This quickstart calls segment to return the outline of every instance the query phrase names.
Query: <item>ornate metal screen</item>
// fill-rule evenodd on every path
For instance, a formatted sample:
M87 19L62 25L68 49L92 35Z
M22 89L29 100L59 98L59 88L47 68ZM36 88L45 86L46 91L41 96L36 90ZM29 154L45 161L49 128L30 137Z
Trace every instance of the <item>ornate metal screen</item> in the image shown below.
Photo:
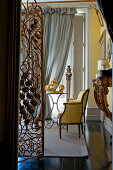
M19 145L18 154L19 156L29 158L37 156L41 158L42 158L44 150L44 118L43 105L44 101L43 92L43 42L43 22L42 9L38 6L36 2L30 4L29 5L28 0L26 4L22 4L22 8L21 29L21 47L20 68L20 99L19 120Z

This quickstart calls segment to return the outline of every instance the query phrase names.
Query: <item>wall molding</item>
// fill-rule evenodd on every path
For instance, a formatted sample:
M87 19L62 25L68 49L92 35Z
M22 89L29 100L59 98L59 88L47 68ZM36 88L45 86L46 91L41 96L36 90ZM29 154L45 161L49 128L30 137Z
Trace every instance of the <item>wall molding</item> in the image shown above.
M88 108L87 109L86 120L96 121L100 121L100 113L101 113L99 109L95 107L90 108L92 107Z
M105 117L104 123L104 127L108 130L109 133L112 134L112 122L109 118Z

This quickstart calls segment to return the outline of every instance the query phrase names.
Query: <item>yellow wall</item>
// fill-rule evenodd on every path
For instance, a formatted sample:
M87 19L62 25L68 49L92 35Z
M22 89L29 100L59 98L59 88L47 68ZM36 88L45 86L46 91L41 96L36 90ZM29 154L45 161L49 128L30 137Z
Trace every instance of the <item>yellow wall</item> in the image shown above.
M99 21L96 14L95 9L91 9L91 80L95 78L96 78L96 74L99 73L97 66L98 64L98 60L101 59L100 52L100 47L99 40L104 30L106 29L106 44L107 42L108 37L109 39L109 35L107 31L105 21L104 23L104 27L101 27L99 23ZM110 110L112 110L112 88L109 88L109 92L107 96L108 100L108 102ZM96 105L94 97L94 92L93 83L91 83L91 103L92 105ZM110 66L112 69L112 61L110 61Z
M91 9L91 79L92 81L95 77L96 79L96 74L99 73L97 68L98 62L98 61L100 58L100 46L99 42L100 36L101 35L100 32L100 26L96 13L95 9ZM94 97L94 92L93 83L91 83L91 104L96 105Z
M101 59L100 52L100 45L99 40L104 30L106 29L106 44L107 42L108 37L109 39L109 34L107 32L106 25L104 21L104 27L101 27L99 23L99 21L97 17L97 15L95 11L95 9L91 9L91 79L92 81L95 77L96 79L96 74L99 73L97 66L98 64L98 60ZM108 102L110 110L112 110L112 88L109 88L109 92L107 96L108 100ZM94 97L94 92L93 83L91 83L91 103L92 105L96 105ZM110 66L112 69L112 61L110 61Z
M112 88L113 87L109 88L109 92L107 96L108 104L109 104L109 108L112 112ZM111 60L109 64L110 64L110 68L112 68L112 58L111 56ZM109 37L108 34L107 36Z
M112 88L109 88L108 99L109 108L112 112ZM111 69L112 67L112 58L111 56L110 67Z
M112 110L112 88L109 88L109 92L107 96L108 103L109 105L109 109ZM110 37L108 32L107 31L106 24L104 20L104 27L101 27L101 31L100 29L101 33L101 35L103 31L106 30L106 48L107 46L107 41ZM110 64L110 68L112 68L112 58L111 56L111 60L109 64Z
M112 88L113 87L109 88L109 92L107 96L108 104L109 104L109 108L112 112ZM112 58L111 56L111 60L109 64L110 64L110 68L112 68ZM107 34L106 41L109 37L109 34Z

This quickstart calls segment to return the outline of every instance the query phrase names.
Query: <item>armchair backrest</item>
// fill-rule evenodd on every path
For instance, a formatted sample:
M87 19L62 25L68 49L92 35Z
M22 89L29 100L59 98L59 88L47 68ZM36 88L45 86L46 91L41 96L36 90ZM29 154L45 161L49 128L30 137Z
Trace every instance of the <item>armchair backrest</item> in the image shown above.
M88 98L89 92L91 90L88 89L86 90L82 90L79 94L77 99L79 99L83 104L83 116L85 113L85 111Z

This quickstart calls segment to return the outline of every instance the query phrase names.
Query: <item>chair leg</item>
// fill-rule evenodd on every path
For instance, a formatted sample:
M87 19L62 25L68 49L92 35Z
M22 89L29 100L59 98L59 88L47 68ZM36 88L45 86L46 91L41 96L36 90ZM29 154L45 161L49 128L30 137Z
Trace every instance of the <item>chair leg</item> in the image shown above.
M85 121L83 125L84 127L84 135L85 133Z
M78 125L79 137L80 139L80 124L78 124Z
M67 126L67 133L68 131L68 124Z
M61 125L59 125L59 136L61 140Z
M83 133L83 123L81 123L82 135Z

